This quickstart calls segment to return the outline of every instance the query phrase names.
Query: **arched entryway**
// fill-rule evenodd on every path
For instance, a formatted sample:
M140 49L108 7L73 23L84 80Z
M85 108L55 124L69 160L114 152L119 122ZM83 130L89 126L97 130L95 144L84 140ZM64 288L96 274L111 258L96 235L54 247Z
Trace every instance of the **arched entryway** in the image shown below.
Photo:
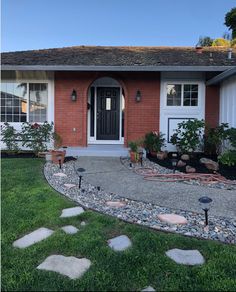
M116 80L112 78L108 77L103 77L95 80L90 86L88 96L88 131L87 129L88 137L88 144L124 144L124 113L125 105L124 92L120 83Z

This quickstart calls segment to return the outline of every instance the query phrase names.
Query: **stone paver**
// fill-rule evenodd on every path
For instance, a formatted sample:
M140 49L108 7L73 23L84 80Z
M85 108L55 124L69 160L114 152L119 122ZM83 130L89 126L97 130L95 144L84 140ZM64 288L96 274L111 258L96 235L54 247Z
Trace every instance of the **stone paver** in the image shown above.
M167 250L166 255L174 261L179 264L188 265L200 265L204 264L205 261L204 258L198 250L186 250L176 249L172 249L168 251Z
M43 263L42 263L36 268L42 270L53 271L63 275L67 276L71 279L76 279L82 277L83 274L89 269L91 265L91 261L85 258L79 259L75 257L71 256L70 257L66 257L62 255L51 255L45 259Z
M47 228L42 227L30 233L15 241L14 240L13 246L16 247L21 248L25 248L30 246L45 239L50 236L54 233L54 231Z
M76 186L75 184L65 183L64 186L68 188L69 189L70 189Z
M62 213L60 217L62 218L65 218L79 215L83 213L84 211L85 210L81 207L74 207L70 208L64 209L63 208Z
M67 177L67 175L63 173L56 173L52 175L55 175L53 176L62 177Z
M68 226L64 226L61 228L65 233L70 234L74 234L78 232L79 230L79 229L71 225L66 225Z
M160 214L157 216L159 220L165 222L169 224L187 224L187 219L185 217L175 214Z
M117 208L123 207L127 204L125 202L119 201L107 201L106 204L107 206Z
M123 251L132 246L132 243L129 238L125 235L120 235L120 236L113 238L109 240L108 239L108 243L109 247L116 251Z
M146 291L147 292L151 291L149 292L153 291L157 291L151 286L149 286L140 291L142 292Z

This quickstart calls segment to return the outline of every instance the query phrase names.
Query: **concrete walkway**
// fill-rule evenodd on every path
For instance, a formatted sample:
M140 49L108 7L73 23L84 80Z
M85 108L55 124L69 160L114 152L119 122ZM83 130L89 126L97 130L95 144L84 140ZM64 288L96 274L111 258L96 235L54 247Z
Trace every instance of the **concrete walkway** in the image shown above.
M108 192L111 192L130 199L154 203L163 206L178 209L200 212L202 211L197 200L202 196L210 196L213 200L212 206L209 215L221 216L231 218L236 218L236 191L225 190L207 187L178 183L145 181L142 177L136 174L121 164L119 158L97 157L80 157L78 161L78 167L84 168L86 170L83 174L84 178L90 183L95 186L99 186Z

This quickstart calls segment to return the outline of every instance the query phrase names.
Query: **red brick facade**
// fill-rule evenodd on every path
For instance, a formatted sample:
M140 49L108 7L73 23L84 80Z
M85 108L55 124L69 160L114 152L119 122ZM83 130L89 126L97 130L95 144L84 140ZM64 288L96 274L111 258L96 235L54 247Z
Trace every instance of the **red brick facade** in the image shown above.
M216 127L219 123L219 116L220 96L220 87L218 86L207 86L206 89L205 108L205 120L207 125L211 127Z
M63 140L63 145L68 146L87 146L87 104L89 87L95 79L106 76L114 78L120 83L124 90L125 96L125 118L124 135L125 145L127 145L127 141L135 140L143 137L148 131L155 130L159 130L159 118L160 96L160 77L159 73L111 73L102 74L104 73L72 72L55 72L55 130L59 133ZM77 101L72 103L70 96L73 89L77 90ZM138 104L135 100L137 90L140 90L142 99Z
M135 140L143 137L148 131L159 130L160 108L160 74L153 72L102 73L92 72L55 72L55 128L62 138L64 146L87 146L87 112L88 90L93 81L104 76L113 78L117 80L123 88L125 95L125 114L124 137L126 147L128 141ZM205 117L206 123L212 127L218 125L219 117L219 86L206 87ZM72 103L70 96L73 89L77 90L77 101ZM136 103L135 98L138 89L141 93L141 102Z

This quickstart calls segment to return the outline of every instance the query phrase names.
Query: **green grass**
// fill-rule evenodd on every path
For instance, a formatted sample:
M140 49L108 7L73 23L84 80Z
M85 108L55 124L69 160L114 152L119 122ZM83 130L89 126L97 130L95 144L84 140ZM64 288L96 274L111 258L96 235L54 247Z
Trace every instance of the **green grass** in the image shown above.
M2 290L12 291L57 291L62 290L67 291L71 290L110 291L137 291L149 285L160 291L196 291L215 290L235 291L236 285L236 247L213 242L187 238L182 236L157 232L137 226L125 223L111 217L88 211L79 216L71 218L59 218L62 208L73 207L74 203L55 192L46 182L42 173L43 161L39 159L21 159L2 159ZM53 272L39 270L35 269L45 258L53 254L61 254L66 256L85 257L91 260L92 265L88 272L79 280L72 280ZM206 263L202 266L189 267L176 264L165 256L165 251L172 248L198 249L206 259ZM13 248L12 244L14 240L42 226L57 230L50 238L25 249ZM108 248L106 242L110 238L124 233L129 236L133 243L133 247L121 253L117 253ZM72 224L82 230L74 235L67 235L58 228L67 224ZM81 228L79 223L83 220L89 223L85 227Z

